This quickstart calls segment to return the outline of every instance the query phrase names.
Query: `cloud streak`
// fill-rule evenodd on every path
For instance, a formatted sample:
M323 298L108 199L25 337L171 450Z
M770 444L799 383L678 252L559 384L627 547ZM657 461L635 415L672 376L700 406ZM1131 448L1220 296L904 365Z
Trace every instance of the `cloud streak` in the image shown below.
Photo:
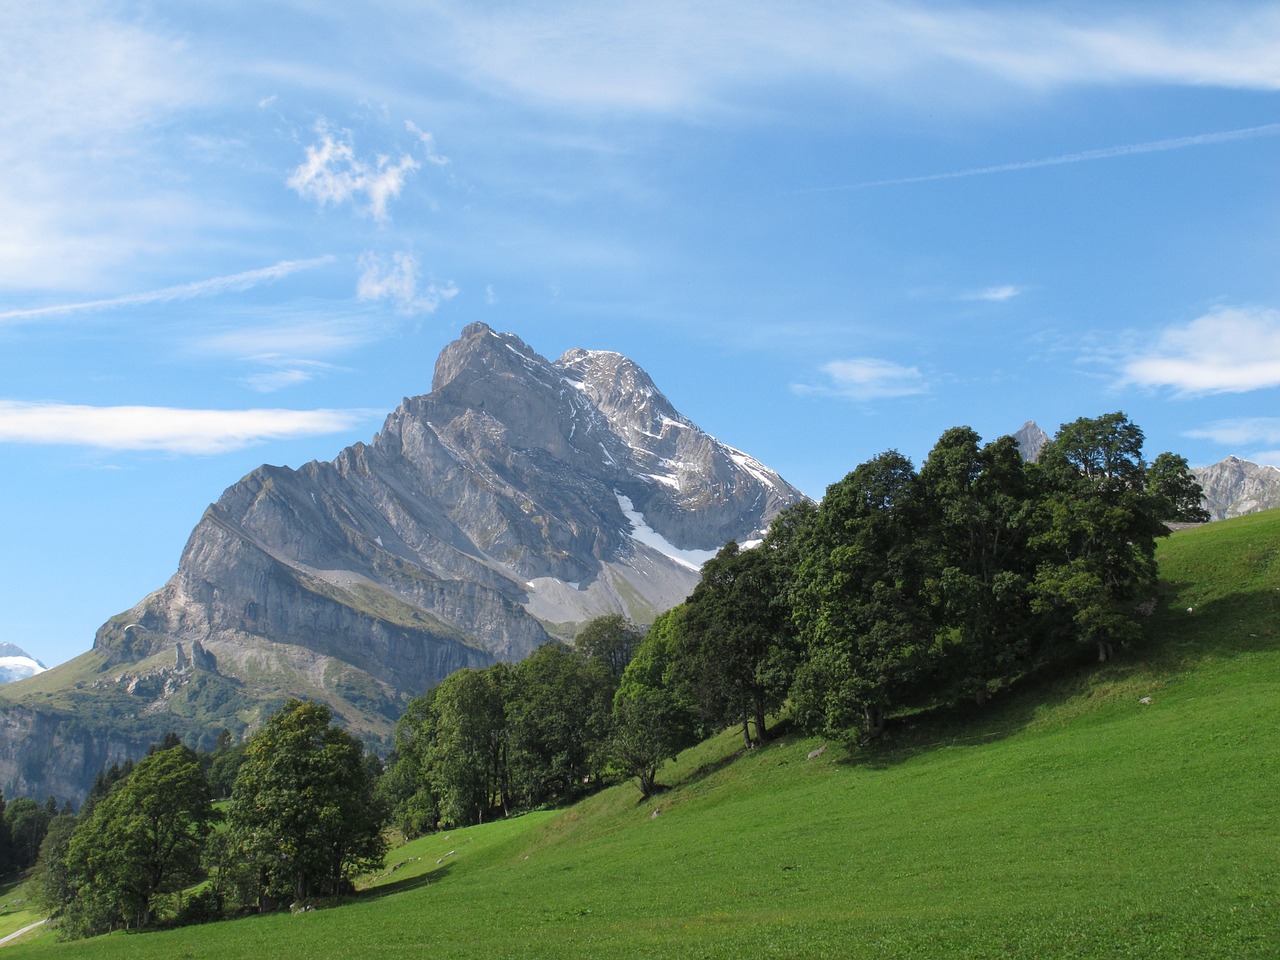
M1022 6L923 3L906 0L862 0L858 3L805 2L743 6L718 0L692 5L674 0L620 0L603 8L571 2L509 8L477 15L463 4L446 2L434 8L443 15L432 23L438 58L456 61L455 70L485 90L499 84L516 97L590 107L654 111L695 110L731 104L739 93L784 78L821 77L825 86L860 89L935 106L940 95L964 104L966 91L993 84L1037 92L1075 85L1146 83L1270 90L1280 89L1280 72L1274 54L1280 21L1266 6L1225 11L1184 4L1149 5L1139 13L1126 9L1029 10Z
M24 321L104 309L118 308L184 300L248 290L263 283L275 281L294 273L328 264L334 260L332 255L304 260L282 261L268 267L120 297L0 312L0 322Z
M1277 135L1280 131L1280 124L1268 124L1259 126L1130 144L1022 161L916 176L864 181L856 183L818 188L799 192L812 193L846 191L969 178L1140 155Z
M816 395L863 401L898 398L926 393L928 386L919 368L905 366L881 359L864 357L845 360L834 360L824 364L821 369L828 379L825 384L794 384L792 390L801 395Z
M1228 419L1214 421L1202 428L1186 431L1185 436L1194 439L1205 439L1220 444L1240 447L1259 444L1272 445L1280 445L1280 417L1251 417Z
M1123 364L1121 384L1152 388L1169 387L1182 396L1247 392L1280 386L1280 310L1256 307L1220 307L1186 325L1164 331L1151 351L1131 358Z
M1026 293L1026 288L1009 284L991 287L961 295L957 298L962 301L977 301L998 303L1007 301Z
M234 451L266 442L342 432L371 416L368 411L323 409L311 410L264 409L230 410L207 410L144 406L94 406L12 401L0 401L0 443L84 446L102 450L161 452L186 455L212 455Z

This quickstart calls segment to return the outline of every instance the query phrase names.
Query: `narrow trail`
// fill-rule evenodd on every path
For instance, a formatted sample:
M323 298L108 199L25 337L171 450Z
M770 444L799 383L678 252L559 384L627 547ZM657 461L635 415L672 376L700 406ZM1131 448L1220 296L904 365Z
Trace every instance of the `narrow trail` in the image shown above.
M47 922L47 918L38 921L20 929L10 934L0 938L0 946L3 946L42 925Z

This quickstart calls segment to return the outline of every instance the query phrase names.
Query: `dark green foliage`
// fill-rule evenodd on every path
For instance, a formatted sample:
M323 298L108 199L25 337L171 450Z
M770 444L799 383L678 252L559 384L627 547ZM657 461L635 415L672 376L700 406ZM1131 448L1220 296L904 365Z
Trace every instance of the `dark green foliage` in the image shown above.
M861 722L872 736L880 732L887 711L898 706L927 663L931 632L924 593L926 553L924 515L915 472L906 458L892 450L864 464L829 489L810 527L795 586L795 615L807 653L797 675L793 693L801 722L835 733Z
M62 813L51 821L41 846L35 880L39 899L52 917L57 917L75 896L75 888L67 860L68 848L78 819L71 813Z
M1197 523L1210 521L1210 513L1202 506L1203 490L1191 473L1186 459L1180 455L1164 452L1157 456L1148 469L1147 476L1147 492L1154 502L1152 509L1158 519L1169 522Z
M732 541L703 566L702 578L687 603L672 666L672 679L708 724L739 723L748 748L766 737L766 715L783 704L791 682L795 650L791 639L790 618L783 600L787 586L787 571L780 561L781 554L767 546L745 551Z
M6 876L16 869L13 857L12 839L8 824L6 806L2 791L0 791L0 876Z
M643 798L650 796L657 787L657 771L664 761L675 758L679 751L698 742L700 730L694 705L685 698L671 676L671 670L681 638L686 607L682 605L660 616L648 632L623 674L613 705L613 736L610 754L622 775L635 777Z
M52 817L46 807L34 800L23 797L9 802L4 810L5 824L10 838L13 869L24 870L35 864L38 858L41 844Z
M610 614L590 620L579 632L574 641L575 649L590 659L601 661L615 680L620 678L634 654L644 634L621 614Z
M423 775L436 798L441 822L445 825L465 825L485 821L495 810L504 809L509 795L507 758L508 748L506 712L504 698L503 670L462 670L451 675L436 688L430 705L429 736L423 755Z
M208 788L195 753L180 744L150 753L77 824L65 848L65 877L51 876L46 889L55 896L60 889L64 898L61 925L72 936L86 936L119 927L147 927L155 921L155 898L160 894L182 889L198 877L201 851L214 819ZM53 869L58 850L50 848L46 870Z
M394 825L409 839L435 830L440 817L438 798L434 787L427 775L429 753L435 738L435 721L434 702L439 686L411 702L397 724L395 735L395 748L378 783L379 794L391 812Z
M1141 454L1143 432L1120 412L1092 419L1085 417L1064 426L1044 449L1032 478L1038 487L1036 530L1030 542L1038 561L1033 603L1036 612L1055 621L1058 635L1096 645L1101 662L1111 658L1116 644L1134 640L1140 633L1136 610L1155 595L1155 539L1168 533L1147 490L1147 470Z
M587 656L551 641L513 668L506 698L511 789L517 805L526 810L571 802L595 787L605 764L612 700L618 681L603 658Z
M374 782L364 762L362 745L345 731L332 726L330 710L321 704L291 700L247 743L245 759L237 775L227 816L235 854L255 870L260 904L345 892L355 874L381 864L386 844L381 833L384 816L374 796Z
M238 771L245 758L246 750L246 743L235 744L231 742L230 732L224 728L214 750L208 757L208 776L211 792L215 798L225 798L230 797Z
M938 632L933 681L949 691L949 696L984 703L989 693L1016 676L1025 665L1033 630L1029 588L1035 565L1027 547L1032 510L1025 468L1015 441L1007 436L984 446L971 428L961 427L944 432L921 469L919 477L925 529L928 571L927 593Z
M396 728L395 751L380 782L379 791L391 808L396 825L410 837L442 826L449 827L480 823L509 812L569 802L598 787L608 760L612 699L617 684L603 657L588 655L553 641L519 664L457 671L423 697L412 702Z

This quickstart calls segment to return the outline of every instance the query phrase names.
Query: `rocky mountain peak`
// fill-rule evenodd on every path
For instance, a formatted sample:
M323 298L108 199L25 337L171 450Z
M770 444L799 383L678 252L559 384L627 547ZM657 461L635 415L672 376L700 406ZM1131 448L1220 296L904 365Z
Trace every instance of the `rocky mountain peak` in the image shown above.
M288 695L321 700L356 733L372 740L386 739L404 704L456 669L521 658L552 638L571 638L577 625L602 614L621 613L641 625L687 597L697 583L699 564L731 539L744 543L761 536L776 513L804 497L773 471L704 432L678 412L639 365L616 353L574 349L552 364L517 337L475 322L439 354L430 394L406 398L369 443L354 443L328 462L258 468L226 489L192 532L170 582L98 629L90 668L66 666L69 683L83 683L83 669L97 670L96 678L69 697L90 711L92 696L113 697L115 717L147 717L178 730L195 746L225 727L239 732ZM0 787L6 788L14 771L51 763L0 743ZM131 752L138 741L131 730L97 738ZM34 700L22 723L43 730ZM81 774L63 769L63 782Z
M1035 421L1029 420L1012 435L1017 443L1021 454L1024 461L1031 462L1037 461L1044 447L1051 439L1047 433L1041 429Z

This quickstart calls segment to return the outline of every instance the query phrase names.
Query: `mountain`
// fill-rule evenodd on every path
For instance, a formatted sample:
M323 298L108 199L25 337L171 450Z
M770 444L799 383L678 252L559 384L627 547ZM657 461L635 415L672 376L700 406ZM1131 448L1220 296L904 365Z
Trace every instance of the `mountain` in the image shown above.
M1037 461L1042 450L1051 438L1033 421L1029 420L1012 435L1019 446L1019 450L1024 461L1031 462Z
M192 744L210 744L223 726L240 733L292 696L322 699L356 735L384 744L406 702L457 669L521 658L552 638L570 639L578 623L617 611L642 624L685 598L697 582L699 566L728 540L757 540L780 510L804 497L773 471L705 433L677 411L638 365L615 353L574 349L550 363L517 338L474 323L440 353L429 394L405 399L370 442L350 445L333 460L296 468L262 466L228 488L197 524L169 583L99 628L90 653L0 693L0 786L9 794L80 796L102 763L139 753L171 728Z
M1230 455L1223 460L1192 472L1204 491L1203 504L1213 520L1225 519L1280 506L1280 468L1256 464Z
M0 684L9 683L13 681L30 677L43 672L47 669L44 664L30 656L26 651L14 644L7 642L0 642Z

